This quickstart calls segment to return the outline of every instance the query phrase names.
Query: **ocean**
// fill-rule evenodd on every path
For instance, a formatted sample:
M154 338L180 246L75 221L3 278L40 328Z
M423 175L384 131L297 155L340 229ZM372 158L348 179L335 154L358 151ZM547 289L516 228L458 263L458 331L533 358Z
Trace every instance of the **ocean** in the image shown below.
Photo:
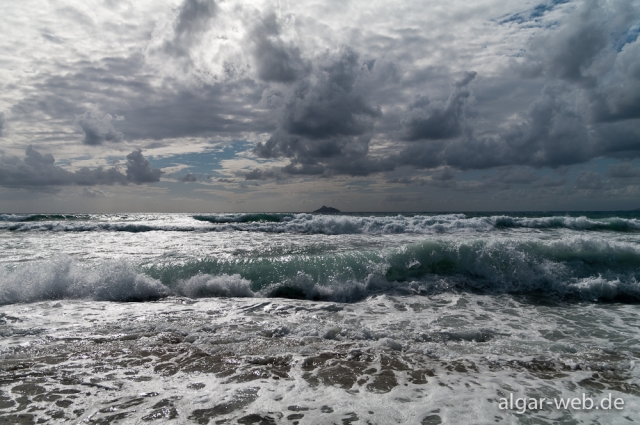
M640 212L515 213L253 214L0 214L0 424L58 423L301 424L628 424L640 417Z

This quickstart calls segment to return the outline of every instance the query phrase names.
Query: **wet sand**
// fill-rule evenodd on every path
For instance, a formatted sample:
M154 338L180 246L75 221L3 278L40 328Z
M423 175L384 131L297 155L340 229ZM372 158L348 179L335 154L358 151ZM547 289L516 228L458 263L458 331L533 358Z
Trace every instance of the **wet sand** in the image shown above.
M417 424L460 423L569 423L573 421L623 423L636 419L640 390L635 362L640 353L600 349L560 353L538 348L523 352L526 343L504 329L469 328L461 316L455 319L451 309L465 298L449 296L440 298L379 296L354 305L271 299L202 299L196 302L182 298L143 303L62 301L10 306L1 314L2 354L0 361L0 423L191 423L204 424L339 423L413 423ZM626 399L624 412L581 412L547 409L520 414L498 409L498 399L509 395L557 397L585 393L595 396L611 392ZM420 328L430 317L436 320Z

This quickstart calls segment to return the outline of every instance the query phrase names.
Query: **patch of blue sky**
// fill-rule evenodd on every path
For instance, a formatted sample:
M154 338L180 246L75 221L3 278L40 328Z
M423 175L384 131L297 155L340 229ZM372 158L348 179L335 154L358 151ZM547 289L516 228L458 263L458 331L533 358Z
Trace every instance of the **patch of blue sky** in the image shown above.
M223 146L208 148L201 152L195 152L179 154L160 158L148 157L153 167L159 168L163 168L181 165L187 166L181 171L181 175L189 173L207 175L214 175L221 174L216 171L222 169L221 161L236 158L239 153L245 152L253 148L254 144L246 141L234 141Z
M615 39L614 43L614 47L619 53L625 45L635 42L640 34L640 19L634 22L628 29L627 31L623 33L621 37Z
M550 12L559 6L570 2L570 0L551 0L553 1L538 4L531 9L526 11L504 16L502 20L499 21L500 24L514 23L521 24L529 23L537 21L549 12Z

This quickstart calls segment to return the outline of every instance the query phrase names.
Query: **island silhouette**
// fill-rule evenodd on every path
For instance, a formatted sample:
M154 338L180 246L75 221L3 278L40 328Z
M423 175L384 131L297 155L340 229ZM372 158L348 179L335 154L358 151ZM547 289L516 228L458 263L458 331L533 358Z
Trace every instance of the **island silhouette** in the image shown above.
M312 212L313 213L327 214L332 213L340 213L341 211L337 209L332 207L328 207L323 205L322 207Z

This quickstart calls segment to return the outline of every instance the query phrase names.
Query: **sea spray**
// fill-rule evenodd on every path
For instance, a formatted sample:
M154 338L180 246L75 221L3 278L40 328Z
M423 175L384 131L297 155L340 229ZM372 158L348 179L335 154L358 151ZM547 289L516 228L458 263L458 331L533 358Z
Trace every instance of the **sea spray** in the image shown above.
M490 238L460 238L430 239L396 248L317 254L215 257L196 259L174 263L169 261L137 265L124 259L85 264L68 257L57 257L49 261L25 263L3 268L0 274L0 294L3 303L27 302L46 299L81 298L118 301L155 299L173 294L194 297L264 296L354 302L376 293L404 293L431 294L444 291L479 291L491 294L538 294L552 298L576 297L583 300L634 302L640 301L640 250L636 244L612 241L597 237L575 236L549 241L519 239L494 236Z
M68 256L59 256L49 261L37 262L17 266L10 270L0 267L0 303L8 304L46 300L67 299L90 299L100 301L145 301L165 297L171 293L165 286L155 279L135 271L131 265L123 261L108 261L92 267L76 262Z
M638 308L640 300L640 232L635 229L640 213L597 213L344 214L328 216L309 214L7 214L0 219L0 377L5 383L0 421L142 422L156 420L253 422L258 421L325 423L361 422L382 423L488 423L500 418L500 422L629 422L621 415L614 417L606 412L548 408L519 413L499 408L498 400L507 397L586 397L624 399L624 416L638 417Z
M613 217L591 218L584 216L565 216L555 215L539 217L527 217L504 215L486 215L480 216L460 214L423 215L332 215L297 214L261 214L174 215L159 216L152 219L143 215L133 215L125 220L114 220L104 215L24 215L0 214L0 230L20 231L89 232L96 231L121 232L177 231L182 232L248 232L334 235L349 234L378 235L411 234L460 234L487 233L510 229L523 229L542 230L565 229L577 231L634 233L640 232L640 219L633 217Z

